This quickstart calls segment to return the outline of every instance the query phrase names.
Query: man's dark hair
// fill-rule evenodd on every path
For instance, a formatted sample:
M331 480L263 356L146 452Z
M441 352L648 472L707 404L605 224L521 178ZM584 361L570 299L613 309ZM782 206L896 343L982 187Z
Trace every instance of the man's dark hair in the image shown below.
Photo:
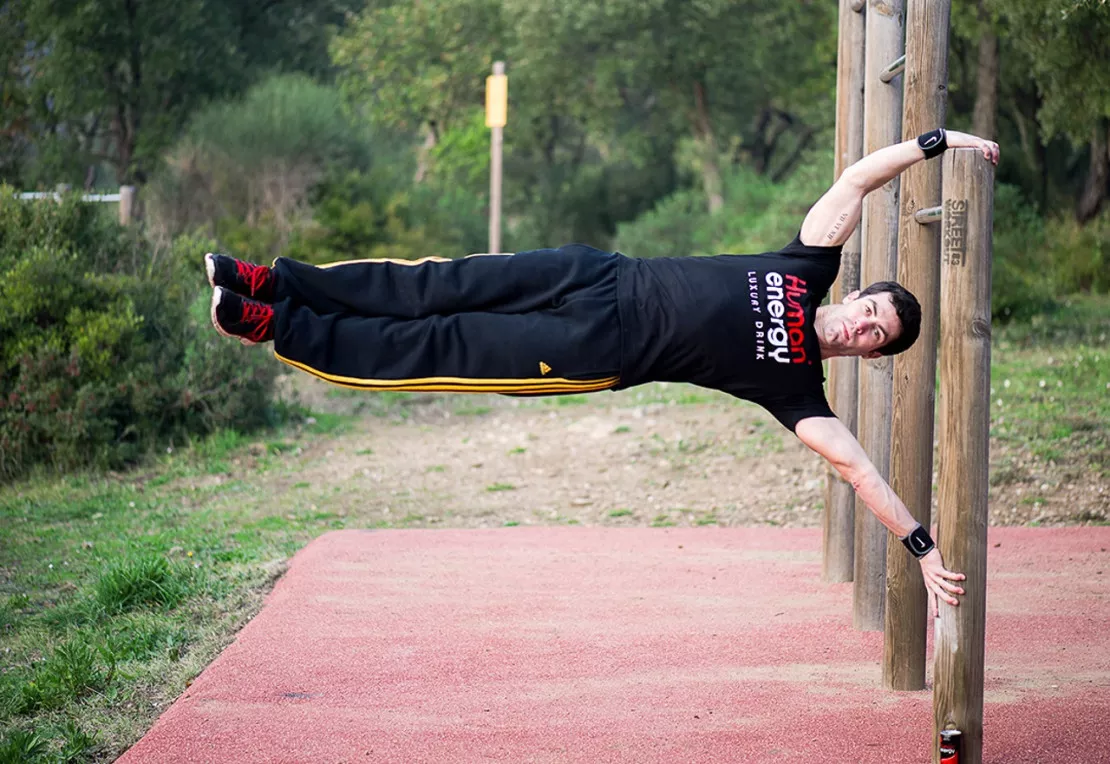
M858 298L886 293L890 294L892 303L900 322L902 329L898 337L878 349L881 355L894 355L910 348L918 338L920 332L921 314L920 304L914 295L895 281L883 281L872 284L859 293Z

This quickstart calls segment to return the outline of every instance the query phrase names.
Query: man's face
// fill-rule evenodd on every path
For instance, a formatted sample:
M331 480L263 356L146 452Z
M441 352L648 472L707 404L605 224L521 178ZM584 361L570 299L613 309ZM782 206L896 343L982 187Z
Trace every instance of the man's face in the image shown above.
M888 292L860 297L856 290L845 297L843 303L831 311L824 325L825 345L840 355L874 358L880 356L879 349L898 337L903 329Z

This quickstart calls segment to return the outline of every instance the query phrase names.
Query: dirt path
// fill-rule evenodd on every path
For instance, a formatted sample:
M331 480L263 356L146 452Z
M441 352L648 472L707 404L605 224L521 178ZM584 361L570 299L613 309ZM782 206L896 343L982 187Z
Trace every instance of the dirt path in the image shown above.
M345 434L313 440L298 462L303 466L283 478L289 485L340 486L327 509L383 525L413 527L496 527L508 524L703 525L728 526L766 524L788 527L820 526L824 499L825 465L760 408L719 394L681 385L654 385L627 391L572 398L518 399L496 396L416 396L384 408L376 398L331 387L301 375L285 378L301 404L314 411L347 414L362 412ZM996 447L991 460L1007 459L1006 480L991 488L992 525L1100 523L1110 514L1110 483L1096 474L1076 474L1065 465L1020 460Z

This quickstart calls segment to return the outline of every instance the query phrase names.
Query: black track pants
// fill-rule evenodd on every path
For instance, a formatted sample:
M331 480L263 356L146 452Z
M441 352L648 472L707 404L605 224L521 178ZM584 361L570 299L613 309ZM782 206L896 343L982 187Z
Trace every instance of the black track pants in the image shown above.
M566 247L507 255L477 255L458 260L427 259L419 261L366 260L316 267L279 257L274 265L275 355L282 361L332 383L359 389L544 394L588 392L616 387L620 377L621 333L617 296L621 255L573 244Z

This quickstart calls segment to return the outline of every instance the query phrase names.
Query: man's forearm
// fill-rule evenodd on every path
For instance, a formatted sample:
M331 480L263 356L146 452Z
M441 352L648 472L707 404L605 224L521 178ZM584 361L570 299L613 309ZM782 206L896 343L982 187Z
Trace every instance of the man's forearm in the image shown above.
M845 170L842 176L849 176L848 180L863 189L865 194L877 189L926 157L925 153L918 144L917 139L912 139L877 150L864 157ZM947 130L943 132L948 148L965 148L976 147L985 142L973 135Z
M840 420L834 417L810 417L800 421L796 426L795 433L806 445L827 460L850 485L881 522L900 538L910 533L917 523L903 503L883 478L855 437Z
M907 536L918 523L895 492L876 470L870 470L859 476L854 476L850 481L855 491L883 525L900 538Z
M880 149L864 157L846 169L842 175L841 180L851 183L862 189L864 194L870 193L899 175L907 169L925 158L925 154L914 139Z

